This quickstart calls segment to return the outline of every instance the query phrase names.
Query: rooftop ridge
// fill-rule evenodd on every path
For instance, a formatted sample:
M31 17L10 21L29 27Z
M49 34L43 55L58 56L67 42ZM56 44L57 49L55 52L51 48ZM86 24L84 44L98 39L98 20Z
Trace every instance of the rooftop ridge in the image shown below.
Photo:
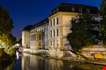
M72 11L72 7L73 8L77 9L78 14L79 13L81 12L78 12L78 9L81 8L85 10L85 9L89 9L92 10L93 13L96 14L100 11L99 10L96 6L91 6L82 4L68 3L62 3L58 4L52 11L51 9L51 14L48 16L50 16L59 11L68 12L76 12L76 11ZM29 25L24 28L23 30L25 30L26 27L26 30L30 29L28 30L30 30L34 28L45 24L46 23L48 23L48 17L32 25ZM85 11L84 13L86 13ZM89 14L91 14L90 12ZM27 27L29 26L29 28Z
M87 9L98 12L99 11L98 7L94 6L92 6L81 4L69 3L61 3L58 5L53 9L51 11L50 15L52 15L57 12L59 11L63 12L61 11L65 12L74 12L81 13L79 12L78 12L78 9L81 9L79 8L83 9ZM73 11L72 10L72 8L77 9L77 10L77 11ZM86 11L85 13L87 13Z
M68 5L79 6L83 6L95 8L99 8L95 6L86 5L84 4L72 3L62 2L64 3L59 3L61 4L57 5L57 7L61 5Z

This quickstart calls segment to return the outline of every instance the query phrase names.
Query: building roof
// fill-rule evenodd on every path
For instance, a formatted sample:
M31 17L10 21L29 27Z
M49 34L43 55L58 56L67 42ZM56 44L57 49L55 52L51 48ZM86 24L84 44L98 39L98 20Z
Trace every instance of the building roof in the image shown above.
M23 31L30 31L30 30L40 26L43 25L47 24L48 22L48 18L45 19L39 22L34 24L35 25L29 25L23 28Z
M51 11L51 15L52 15L58 12L70 12L83 13L87 14L89 9L89 12L90 10L89 14L97 14L99 11L97 7L90 6L79 4L66 3L62 3L60 4L55 8ZM82 10L82 11L81 12L81 10Z
M34 27L38 27L42 25L44 25L48 23L48 18L45 19L35 24L34 23Z
M50 15L52 15L58 12L75 12L79 13L92 14L98 14L99 11L97 7L94 7L80 4L64 3L60 3L62 4L59 4L56 8L52 10ZM36 27L38 27L47 23L48 23L48 18L45 19L39 22L34 24L35 25L29 25L25 27L24 27L23 31L27 31L35 28ZM89 12L88 13L88 11L89 11Z
M28 31L33 28L33 25L28 25L21 30L25 31Z

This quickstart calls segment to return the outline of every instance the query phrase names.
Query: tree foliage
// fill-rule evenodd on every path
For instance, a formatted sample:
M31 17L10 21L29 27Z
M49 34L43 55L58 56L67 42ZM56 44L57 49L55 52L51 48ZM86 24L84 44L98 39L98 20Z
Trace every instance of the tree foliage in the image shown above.
M2 33L0 36L0 42L1 46L8 47L13 46L11 45L15 44L16 39L13 35L9 34Z
M0 7L0 32L6 33L10 33L13 27L13 22L11 18L8 13L9 12L4 9L5 8Z
M11 31L13 27L13 22L7 10L6 10L2 7L0 7L0 45L7 47L8 46L12 46L13 45L15 41L15 37L11 34Z
M99 36L98 25L95 24L99 23L93 19L93 16L85 14L81 15L77 16L79 17L73 18L73 20L71 22L72 26L71 31L72 29L72 33L70 33L67 37L67 38L69 41L72 47L72 49L77 51L86 46L93 45L91 44L96 44L98 42Z
M103 1L101 8L101 13L103 17L103 19L101 23L101 29L102 35L103 43L106 44L106 1L104 0Z

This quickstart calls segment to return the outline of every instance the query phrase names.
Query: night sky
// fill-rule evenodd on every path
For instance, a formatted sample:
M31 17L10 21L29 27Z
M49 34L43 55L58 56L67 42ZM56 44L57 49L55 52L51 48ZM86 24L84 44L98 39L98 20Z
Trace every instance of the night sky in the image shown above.
M44 19L45 18L49 15L51 10L57 5L60 3L64 2L73 3L83 4L92 6L96 6L99 7L101 3L101 0L0 0L0 5L4 6L9 12L11 17L12 17L14 24L15 27L14 28L12 32L14 36L19 37L21 37L21 30L26 26L32 24L34 24L39 21Z

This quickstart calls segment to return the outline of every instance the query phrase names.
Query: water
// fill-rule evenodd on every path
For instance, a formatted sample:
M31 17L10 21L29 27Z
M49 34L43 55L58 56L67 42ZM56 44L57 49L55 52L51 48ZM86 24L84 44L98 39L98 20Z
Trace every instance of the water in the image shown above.
M74 62L63 61L61 60L49 59L38 56L26 54L24 55L20 58L15 58L17 59L12 61L14 62L12 62L7 66L3 67L5 68L0 69L1 70L102 70L102 66L98 65L88 64L81 64Z

